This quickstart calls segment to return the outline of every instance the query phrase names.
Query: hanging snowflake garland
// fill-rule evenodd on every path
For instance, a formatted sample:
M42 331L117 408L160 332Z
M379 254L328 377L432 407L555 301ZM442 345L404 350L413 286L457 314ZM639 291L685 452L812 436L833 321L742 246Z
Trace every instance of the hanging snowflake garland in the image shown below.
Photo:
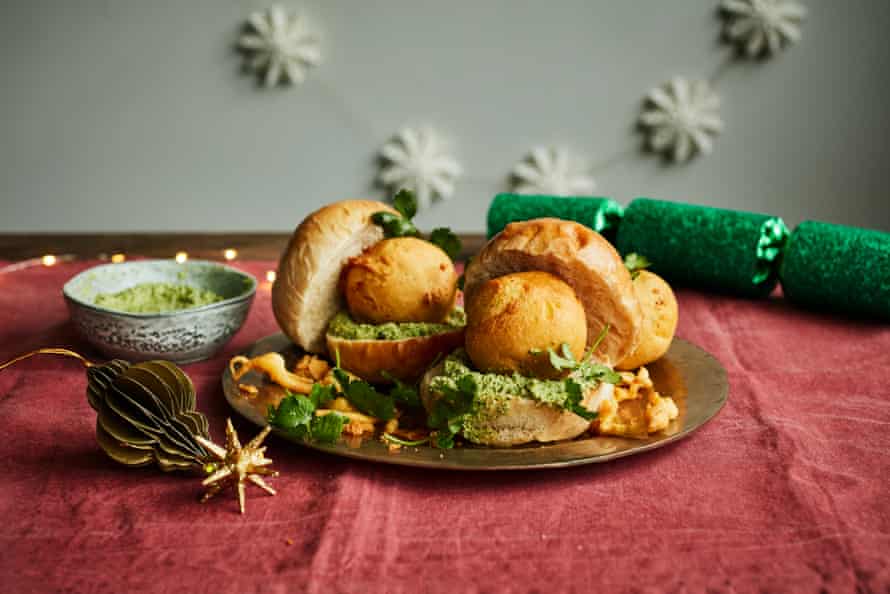
M246 65L248 69L262 77L263 83L266 87L273 87L287 81L293 84L298 84L304 81L308 69L320 63L321 55L318 37L298 15L289 14L280 6L273 6L266 12L257 12L250 15L248 21L251 31L241 35L238 46L248 54Z
M538 194L564 196L573 196L591 194L596 186L595 181L587 172L583 162L564 148L544 147L535 147L523 161L515 165L512 171L514 193L523 194Z
M707 82L700 80L693 81L680 77L675 77L669 82L650 91L647 97L647 104L640 118L641 125L647 129L648 143L652 150L666 154L676 162L686 162L696 153L709 154L713 147L712 137L722 130L723 123L719 116L720 99Z
M719 6L726 20L724 34L729 41L738 45L741 51L750 58L763 56L770 57L776 54L786 46L798 41L801 37L800 24L806 15L806 7L793 0L723 0Z
M380 153L384 162L377 180L391 190L407 189L414 192L421 208L429 206L435 197L446 199L453 195L456 181L462 174L462 168L458 162L447 150L447 146L435 130L428 128L405 128L381 148Z

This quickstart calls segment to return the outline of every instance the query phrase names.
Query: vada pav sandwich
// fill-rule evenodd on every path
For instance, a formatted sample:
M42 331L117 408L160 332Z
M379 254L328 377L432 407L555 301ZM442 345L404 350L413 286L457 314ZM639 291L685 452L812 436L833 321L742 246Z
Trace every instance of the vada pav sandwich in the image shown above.
M348 200L328 205L309 215L298 227L280 261L272 293L273 310L280 327L298 345L308 352L328 354L341 367L369 382L384 383L393 379L415 381L437 357L463 344L464 312L456 307L457 277L451 258L442 248L418 237L410 219L414 212L413 207L404 205L404 195L396 196L401 212L380 201Z
M465 348L455 350L425 374L420 392L439 446L448 447L456 435L477 444L499 447L575 438L589 429L593 421L614 434L624 434L626 426L620 416L615 384L630 380L612 369L636 353L642 344L649 344L653 325L646 323L630 272L612 245L594 231L575 222L546 218L510 224L489 242L468 266L465 275L465 304L467 315ZM659 409L645 411L663 425L678 414L671 399L647 400ZM661 348L661 343L638 356L635 364Z

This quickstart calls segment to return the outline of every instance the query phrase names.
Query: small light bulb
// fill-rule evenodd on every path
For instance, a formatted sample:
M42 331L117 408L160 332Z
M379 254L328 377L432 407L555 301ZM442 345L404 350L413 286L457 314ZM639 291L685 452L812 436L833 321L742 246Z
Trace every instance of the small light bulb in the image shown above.
M188 255L185 251L181 251L176 253L175 257L175 261L180 264L183 263L188 260Z
M271 283L275 281L276 279L276 271L272 270L270 270L266 272L266 280Z
M224 252L224 256L225 260L230 261L235 260L238 254L237 250L233 249L226 249Z
M125 254L121 253L115 253L117 254L112 254L111 259L110 257L112 263L120 263L125 262L126 258Z
M45 266L52 266L56 264L57 260L56 256L52 255L44 255L42 258L42 264Z

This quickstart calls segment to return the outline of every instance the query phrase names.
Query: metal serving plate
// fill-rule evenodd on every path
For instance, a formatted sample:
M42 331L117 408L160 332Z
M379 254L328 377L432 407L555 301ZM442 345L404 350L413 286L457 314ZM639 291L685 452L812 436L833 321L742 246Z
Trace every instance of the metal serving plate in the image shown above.
M391 452L388 445L375 438L358 438L344 439L333 445L306 443L284 432L272 429L277 435L306 447L335 455L395 465L458 470L504 470L564 467L606 461L655 449L688 436L716 415L726 402L728 394L727 372L713 356L688 341L675 338L667 354L662 359L646 366L659 393L674 398L680 412L679 417L665 430L643 439L604 437L584 437L567 441L507 448L491 448L468 446L442 450L427 446L405 447ZM227 367L222 378L224 393L231 406L241 415L258 426L265 426L267 407L281 397L282 389L268 383L259 375L252 372L241 378L241 383L259 386L259 394L243 396ZM274 351L282 354L290 365L302 352L281 333L259 340L242 354L251 357Z

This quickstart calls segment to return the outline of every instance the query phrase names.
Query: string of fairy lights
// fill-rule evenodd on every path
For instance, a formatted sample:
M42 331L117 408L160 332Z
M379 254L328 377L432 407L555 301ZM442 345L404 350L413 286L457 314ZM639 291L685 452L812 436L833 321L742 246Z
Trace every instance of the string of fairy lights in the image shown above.
M0 275L37 267L50 268L59 264L81 260L76 254L46 254L41 256L12 263L0 268ZM100 254L98 258L101 261L106 261L116 265L128 261L128 255L124 253L114 253L112 254ZM222 260L228 263L237 262L239 254L235 248L228 248L221 251ZM178 263L183 264L189 260L190 256L187 251L177 251L172 259ZM277 272L273 269L265 270L264 277L269 285L275 281Z

